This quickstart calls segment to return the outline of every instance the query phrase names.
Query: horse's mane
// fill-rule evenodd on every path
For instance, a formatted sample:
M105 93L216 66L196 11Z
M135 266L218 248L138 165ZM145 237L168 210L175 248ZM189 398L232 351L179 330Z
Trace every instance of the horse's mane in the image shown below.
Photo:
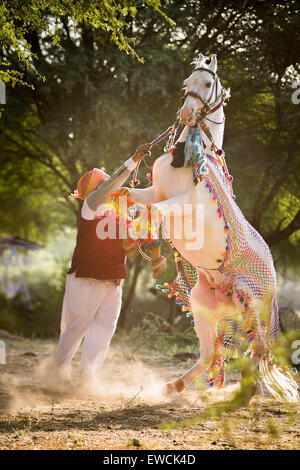
M191 63L193 66L194 64L194 68L203 67L204 65L208 65L211 60L211 58L200 53Z

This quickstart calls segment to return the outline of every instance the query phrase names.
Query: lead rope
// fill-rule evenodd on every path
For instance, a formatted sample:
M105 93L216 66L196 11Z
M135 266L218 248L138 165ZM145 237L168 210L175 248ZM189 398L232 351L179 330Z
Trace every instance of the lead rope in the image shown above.
M164 131L164 132L151 142L151 147L152 147L158 144L168 136L170 136L170 140L168 146L170 148L173 146L175 138L179 124L179 118L177 118L174 124ZM137 178L138 173L141 160L139 160L134 171L133 178L130 183L130 186L134 188L138 186L140 182ZM148 152L148 155L151 155L151 152Z

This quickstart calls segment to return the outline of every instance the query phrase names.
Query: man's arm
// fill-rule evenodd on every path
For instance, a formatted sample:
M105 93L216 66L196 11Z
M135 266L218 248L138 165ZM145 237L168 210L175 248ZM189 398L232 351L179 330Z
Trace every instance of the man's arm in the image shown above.
M85 205L87 204L89 209L92 211L96 211L100 206L107 203L110 195L122 186L127 179L130 174L137 164L145 155L151 149L151 144L143 144L136 150L135 154L120 166L113 174L110 178L104 181L100 184L96 190L89 194L85 201Z

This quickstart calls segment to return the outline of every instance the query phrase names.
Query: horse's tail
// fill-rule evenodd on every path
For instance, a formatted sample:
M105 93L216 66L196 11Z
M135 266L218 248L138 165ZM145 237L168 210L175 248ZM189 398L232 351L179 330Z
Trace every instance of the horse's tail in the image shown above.
M282 401L283 400L290 402L297 402L299 399L298 390L298 386L296 382L293 378L290 372L286 371L284 372L280 366L279 368L276 364L270 363L266 357L262 357L259 362L259 371L262 382L265 386L270 394L275 398Z
M289 371L284 371L282 367L273 362L272 355L272 346L271 342L276 340L279 328L279 324L278 307L275 294L271 292L264 302L256 304L248 313L255 339L254 356L258 359L259 378L270 394L276 399L291 402L297 402L299 399L298 390L298 386L292 375ZM269 325L268 332L264 331L262 324L269 318Z

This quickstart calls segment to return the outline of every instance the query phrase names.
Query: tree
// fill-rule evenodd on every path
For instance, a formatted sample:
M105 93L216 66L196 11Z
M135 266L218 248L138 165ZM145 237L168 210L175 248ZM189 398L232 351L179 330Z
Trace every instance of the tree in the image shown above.
M235 169L237 190L241 190L243 208L253 226L263 234L277 258L297 266L299 262L299 237L300 221L299 204L300 194L298 181L300 170L300 151L297 124L300 109L292 101L292 83L299 76L300 52L299 18L296 14L300 6L299 2L287 2L283 5L276 2L269 2L263 7L255 7L256 22L251 26L255 32L246 36L243 43L244 47L238 54L239 70L232 63L234 59L228 61L230 80L233 79L232 101L229 107L228 125L226 133L226 144L233 161L232 165ZM245 177L249 184L241 188L245 183Z
M20 65L29 70L35 70L39 75L39 68L34 65L36 57L32 43L29 39L34 31L39 31L40 35L45 35L51 38L53 45L60 46L61 34L61 23L69 29L69 22L72 26L72 31L76 36L76 29L82 25L109 33L110 39L119 49L140 59L134 50L133 39L126 34L129 25L128 20L137 14L137 3L142 4L133 0L64 0L60 2L53 0L29 0L25 2L21 0L2 0L0 7L0 44L3 48L0 64L0 80L7 82L26 84L23 80L23 72L16 68L11 68L11 64L6 59L7 55L12 51L17 55ZM168 22L173 23L160 9L161 5L160 0L143 0L143 7L147 7L163 16Z
M51 35L43 33L33 22L25 35L32 54L33 68L26 70L12 50L5 50L6 61L11 63L14 70L21 71L26 82L32 84L33 88L17 86L11 91L0 126L1 159L5 168L7 160L13 168L39 168L36 184L41 190L51 177L55 182L54 196L65 199L66 215L70 207L77 213L77 206L68 197L82 173L95 166L104 166L109 173L132 153L137 145L156 136L174 120L180 102L182 82L191 71L189 64L198 52L218 53L219 73L225 86L232 86L232 99L226 111L227 122L224 147L228 156L228 163L235 177L234 187L238 202L251 222L273 246L277 256L294 261L299 231L299 192L297 182L299 175L299 140L297 134L298 107L290 103L291 83L296 77L299 66L298 0L283 5L279 2L241 1L181 1L169 0L164 3L164 14L176 21L176 26L170 26L160 14L155 14L141 2L136 2L136 15L126 14L126 28L121 29L125 38L135 37L135 52L144 58L144 64L118 50L111 41L112 33L81 21L75 32L71 15L61 15L56 22L56 32L60 39L58 47ZM58 205L56 198L49 209L50 215ZM274 147L281 157L274 165ZM47 77L47 82L42 81L41 75ZM50 21L51 15L46 15L45 20Z

